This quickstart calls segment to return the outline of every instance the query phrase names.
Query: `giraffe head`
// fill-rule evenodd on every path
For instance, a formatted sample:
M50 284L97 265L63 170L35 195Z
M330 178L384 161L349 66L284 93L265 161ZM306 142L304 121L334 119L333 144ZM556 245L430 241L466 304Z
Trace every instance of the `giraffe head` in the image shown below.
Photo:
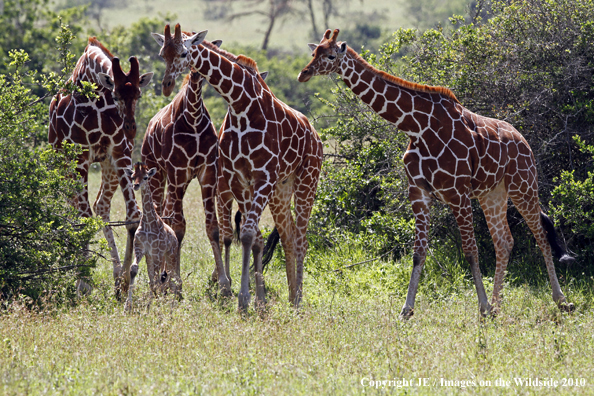
M132 180L134 190L137 191L153 176L157 173L157 169L155 168L148 169L147 165L141 162L137 162L133 168L126 168L125 172Z
M208 31L207 30L200 32L188 37L182 34L180 25L176 23L174 35L171 35L169 23L164 28L164 35L156 33L152 33L153 37L161 47L159 55L166 63L166 69L162 84L162 91L164 96L170 96L175 86L175 79L186 70L190 68L191 61L188 50L195 45L199 45L204 39Z
M105 73L100 73L100 81L103 86L109 90L121 116L124 120L124 127L127 132L136 132L135 113L136 104L141 95L141 88L147 86L153 77L153 72L146 73L140 76L139 71L139 64L137 58L133 56L129 58L131 66L129 73L124 73L120 65L119 58L115 57L112 60L112 67L111 69L113 76Z
M309 80L312 76L329 74L339 70L341 61L347 50L347 42L337 42L336 39L340 29L336 29L332 32L328 29L325 33L320 43L321 44L307 44L312 51L312 56L313 58L305 68L301 72L298 77L298 81L305 82Z

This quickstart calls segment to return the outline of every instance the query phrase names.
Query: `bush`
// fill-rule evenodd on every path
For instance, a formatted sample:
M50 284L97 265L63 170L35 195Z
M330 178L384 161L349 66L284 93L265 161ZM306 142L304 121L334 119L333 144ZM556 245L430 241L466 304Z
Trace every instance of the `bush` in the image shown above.
M568 242L583 265L580 269L592 273L591 265L586 265L594 261L594 173L591 161L585 175L581 176L575 171L564 171L556 181L558 185L553 191L554 202L551 206L553 217L565 226L570 232ZM594 161L594 146L588 146L580 138L574 139L583 153L588 153Z
M26 51L11 51L9 65L14 71L0 75L0 192L0 290L0 298L8 298L16 293L22 293L35 298L48 291L67 290L72 295L75 275L85 276L95 264L97 256L89 254L88 245L102 224L98 219L80 219L77 212L68 202L81 187L76 169L76 155L79 150L67 145L62 153L39 143L42 137L47 135L47 104L24 84L24 79L38 82L40 86L54 90L63 86L64 76L71 67L73 58L67 49L72 37L71 32L64 27L60 37L61 57L66 66L63 75L40 75L34 72L22 72L23 67L30 59Z

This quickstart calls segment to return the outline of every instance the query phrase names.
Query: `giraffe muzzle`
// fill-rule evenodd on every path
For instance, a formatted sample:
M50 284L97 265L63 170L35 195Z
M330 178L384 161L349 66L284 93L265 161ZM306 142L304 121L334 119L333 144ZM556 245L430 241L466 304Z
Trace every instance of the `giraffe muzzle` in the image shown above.
M301 71L297 78L299 82L307 82L312 76L312 74L309 69L306 68Z
M175 87L175 79L171 78L165 78L162 83L162 91L163 95L167 97L170 96L173 91Z

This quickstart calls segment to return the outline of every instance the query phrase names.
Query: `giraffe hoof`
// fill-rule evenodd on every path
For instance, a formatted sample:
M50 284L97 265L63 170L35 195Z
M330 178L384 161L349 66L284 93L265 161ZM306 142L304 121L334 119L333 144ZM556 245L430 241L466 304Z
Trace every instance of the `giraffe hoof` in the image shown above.
M400 319L405 321L411 318L414 314L414 309L406 307L404 307L401 312L399 316Z
M246 312L248 308L250 300L250 295L248 291L248 293L244 293L240 292L238 298L238 309L243 312Z
M220 289L220 293L221 297L226 298L230 297L232 296L232 292L230 287L221 287Z
M493 309L491 305L487 304L487 306L485 307L481 307L480 309L480 313L482 318L486 318L493 315L494 310Z
M492 307L491 311L490 312L490 316L492 319L496 318L499 314L500 312L500 308L498 307Z
M561 302L558 306L560 310L566 312L570 313L574 311L575 309L575 307L573 303Z

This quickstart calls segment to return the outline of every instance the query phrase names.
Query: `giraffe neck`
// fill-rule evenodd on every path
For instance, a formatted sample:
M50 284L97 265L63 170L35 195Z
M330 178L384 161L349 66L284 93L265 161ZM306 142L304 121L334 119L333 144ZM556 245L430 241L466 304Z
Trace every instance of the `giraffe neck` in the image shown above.
M151 223L159 219L159 217L155 209L150 188L150 183L149 185L148 181L141 185L141 191L143 208L142 215L142 223Z
M111 58L99 47L89 44L85 50L84 56L80 57L76 65L75 69L71 78L75 83L79 83L79 81L87 81L96 84L99 91L107 91L102 88L99 77L99 73L104 73L109 74L112 66Z
M202 75L197 78L193 76L193 72L189 75L189 80L185 86L184 105L184 115L190 125L197 125L207 112L202 99L202 85L203 79Z
M261 96L263 89L260 83L256 83L257 80L261 80L257 75L257 71L252 72L216 52L209 49L201 45L191 47L189 56L191 56L191 65L214 88L229 105L232 110L237 114L243 112L250 104L253 98Z
M425 86L405 81L398 78L392 77L396 82L386 79L387 75L373 68L353 50L349 48L341 62L339 72L346 85L365 103L380 116L396 126L400 130L404 132L412 138L420 135L423 131L432 126L432 114L436 107L441 107L450 112L458 103L454 95L446 88Z

